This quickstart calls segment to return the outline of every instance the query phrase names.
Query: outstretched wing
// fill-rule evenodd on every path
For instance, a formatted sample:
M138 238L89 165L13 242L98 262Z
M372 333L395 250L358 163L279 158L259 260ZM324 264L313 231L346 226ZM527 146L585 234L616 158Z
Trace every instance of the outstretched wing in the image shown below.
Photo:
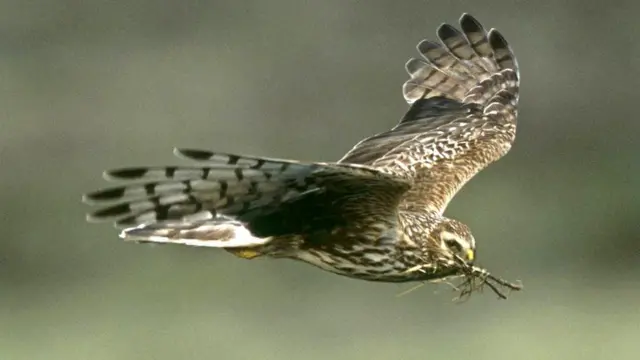
M85 201L102 207L87 216L92 221L112 221L124 230L121 236L135 240L182 243L193 246L230 247L257 245L266 242L268 237L330 231L345 226L365 225L361 221L376 221L380 218L393 219L402 195L409 187L407 183L371 167L345 164L313 163L216 153L199 150L175 150L178 155L198 162L197 166L165 167L143 167L112 170L105 173L106 179L126 182L120 185L86 194Z
M423 58L409 60L405 67L411 78L403 86L404 97L411 107L395 128L361 141L341 159L341 163L366 164L407 180L412 183L412 188L407 192L401 208L425 208L442 213L453 196L468 180L481 170L507 153L515 139L519 81L517 61L507 42L497 30L486 31L474 17L464 13L460 19L461 31L448 24L441 25L437 31L439 42L423 40L417 47Z

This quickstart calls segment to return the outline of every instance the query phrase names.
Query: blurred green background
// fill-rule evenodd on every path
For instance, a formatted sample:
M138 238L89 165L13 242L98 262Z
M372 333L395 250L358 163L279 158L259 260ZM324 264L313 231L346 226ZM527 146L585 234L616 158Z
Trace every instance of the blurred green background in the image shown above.
M541 1L195 1L108 1L0 1L0 230L0 359L628 359L640 358L640 235L638 86L640 50L637 2ZM435 28L443 21L455 23L462 12L472 13L489 28L498 27L512 45L521 65L522 84L518 139L512 153L469 183L451 205L448 214L470 225L479 243L479 262L505 278L522 280L526 289L501 302L491 293L477 294L464 304L450 303L454 293L445 285L428 285L402 297L395 296L412 285L378 284L346 279L291 261L245 261L219 251L184 247L148 246L122 243L111 226L86 224L80 194L107 185L100 177L102 169L130 165L180 163L170 152L176 146L320 161L336 160L360 139L393 126L407 108L401 95L405 60L416 55L415 46L423 37L435 38Z

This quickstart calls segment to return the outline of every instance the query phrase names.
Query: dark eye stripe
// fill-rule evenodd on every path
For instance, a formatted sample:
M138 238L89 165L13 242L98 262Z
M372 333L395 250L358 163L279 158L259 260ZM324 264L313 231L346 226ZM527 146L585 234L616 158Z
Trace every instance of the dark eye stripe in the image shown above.
M453 248L458 252L462 252L463 250L463 248L459 241L451 239L449 240L445 240L445 243L448 247Z

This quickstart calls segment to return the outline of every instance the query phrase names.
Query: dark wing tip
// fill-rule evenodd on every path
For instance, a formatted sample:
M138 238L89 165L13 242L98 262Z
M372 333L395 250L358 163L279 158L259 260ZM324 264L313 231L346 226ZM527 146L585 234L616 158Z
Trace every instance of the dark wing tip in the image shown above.
M215 154L212 152L203 150L193 149L175 148L174 153L176 156L192 160L201 161L209 160Z
M476 18L471 15L467 13L465 13L460 17L459 22L462 29L464 33L471 32L483 32L484 30L483 26L481 24Z
M408 74L409 74L411 78L415 78L416 77L426 69L427 69L431 66L422 59L410 58L405 65L405 69Z
M439 26L437 30L437 34L439 38L443 43L447 41L448 39L461 36L460 32L453 26L449 24L445 23L444 23Z
M89 214L89 218L93 221L102 221L116 217L119 217L130 213L132 210L128 203L125 203L111 206L101 209Z
M513 70L519 74L518 64L512 49L507 41L501 33L497 29L492 29L488 34L488 39L491 47L494 51L495 60L499 65L502 69L508 68Z
M491 29L491 31L489 31L489 42L493 48L504 49L509 48L509 44L502 34L499 33L501 32L495 29Z
M121 198L124 194L127 188L124 187L117 188L113 188L100 190L96 191L83 195L83 202L87 203L112 200Z
M428 39L423 39L425 40L420 41L416 47L419 53L424 55L425 54L434 49L440 48L442 47L440 44Z
M142 177L150 170L146 167L133 167L129 168L125 168L110 170L104 172L104 178L108 180L113 180L111 179L120 180L126 180L137 179Z
M498 30L494 29L492 29L488 34L488 38L491 46L495 49L509 49L509 45L508 43L504 37Z

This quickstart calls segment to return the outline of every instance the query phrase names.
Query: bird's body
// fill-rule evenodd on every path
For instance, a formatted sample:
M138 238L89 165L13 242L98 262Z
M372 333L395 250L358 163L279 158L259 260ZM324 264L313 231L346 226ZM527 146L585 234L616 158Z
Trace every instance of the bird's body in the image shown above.
M200 150L176 150L177 154L197 162L196 166L127 168L106 172L108 178L130 183L85 195L86 201L110 204L90 215L91 220L115 219L118 226L124 227L122 238L145 242L170 243L223 248L243 258L266 257L296 259L337 274L370 281L399 282L442 279L451 276L464 276L470 283L477 278L500 294L490 280L509 288L518 288L492 276L484 269L474 266L475 241L466 225L443 216L447 204L459 189L479 171L508 152L515 138L519 77L516 59L503 37L495 29L487 33L474 18L465 14L460 19L462 32L447 24L438 29L439 43L426 40L417 45L423 58L410 60L406 66L411 78L403 86L404 97L411 107L395 128L361 141L336 163L314 163L217 153Z
M368 223L355 223L350 227L338 228L329 233L324 232L292 237L276 238L258 250L273 257L289 258L302 261L337 274L364 280L386 282L405 282L419 280L427 280L433 277L432 273L412 271L416 264L424 264L430 261L428 252L424 251L419 244L423 243L419 237L428 233L421 229L420 233L412 233L412 224L435 223L435 219L429 218L429 214L413 212L399 212L397 219L383 219Z

